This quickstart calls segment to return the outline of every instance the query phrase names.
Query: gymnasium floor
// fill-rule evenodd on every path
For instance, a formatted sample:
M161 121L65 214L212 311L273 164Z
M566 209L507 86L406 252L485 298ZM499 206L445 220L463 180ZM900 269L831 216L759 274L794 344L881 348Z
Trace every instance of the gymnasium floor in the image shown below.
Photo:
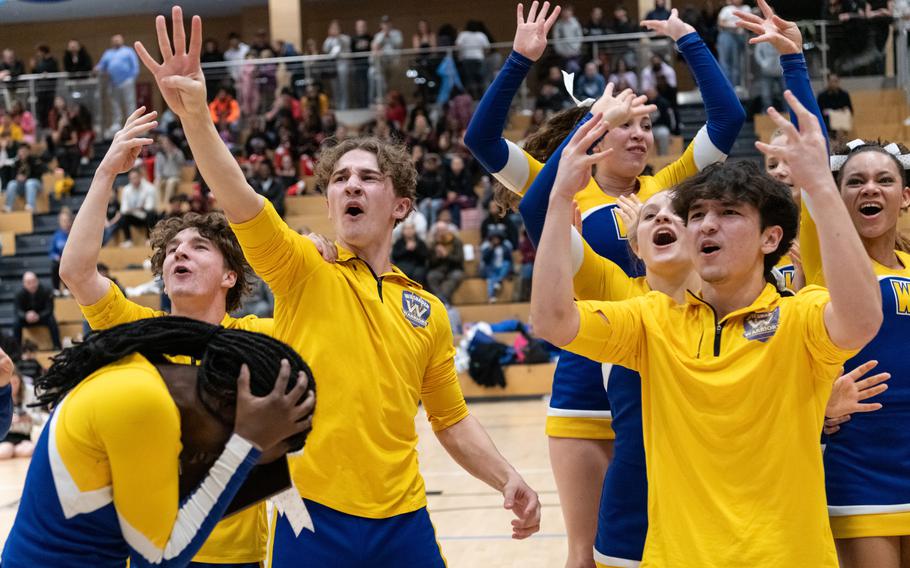
M539 494L542 506L542 530L527 541L512 541L511 536L511 514L502 508L502 497L484 484L471 477L451 460L436 440L421 410L417 418L420 461L429 496L429 509L450 568L492 568L509 567L538 568L560 566L564 563L566 541L564 526L548 458L544 425L547 404L542 399L533 401L476 403L469 404L472 412L481 421L500 450ZM27 460L0 461L0 547L4 541L14 518L28 464Z

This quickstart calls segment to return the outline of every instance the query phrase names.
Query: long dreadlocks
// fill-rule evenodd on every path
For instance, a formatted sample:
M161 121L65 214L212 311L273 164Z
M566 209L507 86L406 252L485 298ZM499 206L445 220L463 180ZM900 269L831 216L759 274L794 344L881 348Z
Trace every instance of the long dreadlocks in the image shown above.
M273 389L282 358L289 362L291 372L288 382L288 392L296 384L298 373L302 371L308 378L307 391L316 390L312 372L296 351L284 343L259 333L229 329L182 317L169 316L145 319L89 334L84 342L63 351L54 358L52 367L35 384L37 402L33 405L55 407L69 391L95 371L132 353L141 354L153 363L168 363L166 356L189 356L198 362L197 389L200 401L211 414L221 420L217 405L234 406L237 394L237 379L242 363L249 367L251 392L256 396L267 396ZM294 451L302 447L306 433L294 437L291 441Z

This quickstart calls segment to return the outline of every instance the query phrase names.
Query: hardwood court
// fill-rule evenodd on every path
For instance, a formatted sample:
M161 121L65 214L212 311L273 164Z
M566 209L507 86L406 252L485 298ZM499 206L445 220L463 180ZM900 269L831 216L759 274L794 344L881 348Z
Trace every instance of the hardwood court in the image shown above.
M516 402L469 403L472 413L481 421L500 450L539 494L542 505L542 523L540 533L525 541L512 541L511 536L511 514L502 508L502 497L484 484L471 477L451 460L436 440L421 409L416 420L420 438L419 451L421 467L429 495L429 509L450 568L500 568L508 567L539 568L560 566L564 563L566 542L564 525L549 464L544 426L547 404L542 399ZM27 460L0 461L0 547L4 541L14 517L28 464Z

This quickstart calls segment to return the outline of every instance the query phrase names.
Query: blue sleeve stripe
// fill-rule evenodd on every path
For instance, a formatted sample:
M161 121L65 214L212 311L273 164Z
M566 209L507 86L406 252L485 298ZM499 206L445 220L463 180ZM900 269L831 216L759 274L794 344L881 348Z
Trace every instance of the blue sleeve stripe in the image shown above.
M827 141L828 134L823 116L819 107L810 82L806 60L802 53L781 55L780 61L786 86L800 102L804 106L816 116ZM798 118L791 109L790 114L791 122L798 127Z
M718 63L700 36L693 32L678 39L677 45L692 72L700 91L707 115L706 127L709 138L716 148L725 154L729 153L746 118L745 112L732 86L722 71Z
M488 172L495 173L503 169L507 163L510 152L502 135L507 122L512 101L534 62L516 52L512 51L493 82L485 92L474 113L466 131L464 139L465 144Z

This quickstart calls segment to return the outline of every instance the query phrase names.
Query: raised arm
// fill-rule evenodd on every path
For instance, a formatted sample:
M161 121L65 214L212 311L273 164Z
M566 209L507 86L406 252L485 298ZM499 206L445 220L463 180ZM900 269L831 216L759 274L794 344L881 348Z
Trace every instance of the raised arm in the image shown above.
M140 59L153 75L166 103L179 117L199 170L231 223L242 223L255 217L263 208L263 200L246 181L241 169L220 137L210 116L206 98L205 78L201 70L200 59L202 40L202 25L199 16L192 17L190 41L188 52L181 7L175 5L172 10L173 30L173 50L168 35L164 16L157 16L156 21L157 38L162 57L162 64L157 63L148 52L141 42L136 42L135 47Z
M506 187L519 194L523 193L532 176L531 165L539 168L539 164L521 150L518 146L502 137L507 122L512 101L534 62L542 56L547 44L547 35L558 17L561 8L557 5L547 17L550 2L544 2L538 14L538 1L531 3L527 19L524 18L524 8L522 4L517 5L517 27L512 51L492 83L485 92L472 117L464 137L465 144L484 167Z
M113 188L113 184L117 174L129 171L144 146L152 143L152 139L145 137L157 124L155 112L145 113L145 107L140 107L129 116L123 128L115 136L110 147L96 171L87 195L74 220L69 237L60 260L60 276L79 304L84 306L96 303L107 293L112 282L96 270L104 233L107 207Z
M794 183L803 189L811 200L819 239L823 269L831 299L825 308L824 319L829 336L834 344L843 349L860 349L878 333L882 318L881 292L869 258L855 229L830 173L826 141L817 120L788 90L785 94L787 102L800 119L800 131L772 108L768 113L787 139L783 142L773 145L757 142L756 146L763 154L786 160L790 166Z

